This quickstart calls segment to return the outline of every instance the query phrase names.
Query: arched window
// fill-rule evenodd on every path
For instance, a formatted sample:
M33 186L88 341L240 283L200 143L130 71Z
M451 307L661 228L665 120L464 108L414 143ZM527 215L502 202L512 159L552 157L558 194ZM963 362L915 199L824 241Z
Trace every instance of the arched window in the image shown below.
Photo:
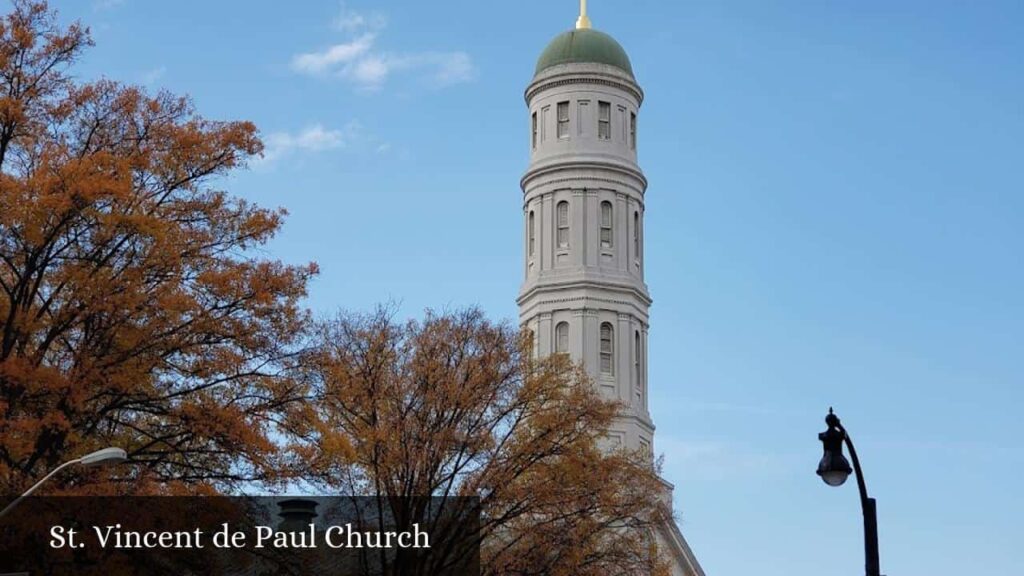
M529 212L528 223L528 245L529 243L528 252L530 257L533 257L535 253L535 214L532 210Z
M569 326L567 322L561 322L556 325L555 332L555 353L569 353Z
M634 254L637 260L641 259L640 258L640 216L638 211L634 212L633 234Z
M605 201L601 203L601 217L600 240L602 248L611 248L613 245L613 208L611 202Z
M609 375L614 374L614 329L610 323L602 323L600 327L600 370L602 374Z
M569 203L566 201L562 201L557 204L556 214L557 212L557 247L564 249L569 247Z

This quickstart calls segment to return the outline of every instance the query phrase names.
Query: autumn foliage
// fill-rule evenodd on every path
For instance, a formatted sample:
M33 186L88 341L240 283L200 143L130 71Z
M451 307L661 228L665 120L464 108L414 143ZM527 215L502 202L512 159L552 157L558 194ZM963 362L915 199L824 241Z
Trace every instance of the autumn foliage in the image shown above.
M300 304L314 266L296 267L259 257L252 250L268 241L281 226L283 212L261 209L215 188L214 182L262 151L252 123L204 120L188 100L163 91L155 95L108 80L78 82L68 69L90 44L88 31L76 23L62 28L44 3L20 0L0 23L0 493L14 493L64 460L110 444L127 448L134 466L119 468L120 479L144 491L147 480L217 489L250 479L274 479L278 452L271 433L281 406L303 395L284 373L307 318ZM55 483L74 490L78 476L70 472Z
M652 543L664 491L651 462L642 454L601 449L602 436L619 406L600 398L584 371L561 354L542 359L532 358L530 338L505 325L488 322L478 310L429 315L421 322L396 323L387 308L368 315L345 315L321 324L319 345L310 364L316 401L306 406L304 423L294 430L303 439L294 455L308 467L306 479L344 494L385 495L382 512L405 518L416 518L419 511L405 509L418 495L479 497L484 574L607 575L660 573L664 568Z

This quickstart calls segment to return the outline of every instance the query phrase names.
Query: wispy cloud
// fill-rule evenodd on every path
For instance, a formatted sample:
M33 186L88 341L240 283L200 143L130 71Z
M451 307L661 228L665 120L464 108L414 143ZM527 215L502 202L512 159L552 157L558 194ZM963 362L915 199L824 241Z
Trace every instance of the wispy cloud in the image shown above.
M384 153L390 150L390 145L366 134L358 121L352 121L340 128L327 128L321 123L312 124L297 132L273 132L264 137L265 147L263 157L259 163L263 165L269 165L282 158L298 154L311 154L339 150L364 150Z
M359 125L353 122L347 125L342 129L328 129L320 124L314 124L296 133L282 132L271 133L264 138L265 144L263 163L269 163L296 152L321 152L345 147L358 131Z
M350 9L345 2L342 2L339 14L333 22L333 27L340 31L348 33L354 33L364 29L377 30L383 29L387 24L387 18L383 13L377 11L365 13L360 12Z
M95 0L92 5L94 11L104 11L113 9L123 4L126 0Z
M341 66L348 66L359 61L367 56L374 43L375 38L373 34L366 34L348 42L334 45L323 51L301 54L294 57L291 66L297 71L314 74L323 73Z
M379 46L379 40L387 22L386 16L378 12L366 13L356 12L343 4L341 14L334 20L333 27L349 37L346 41L331 45L318 51L303 53L294 56L291 64L294 71L311 75L334 76L344 79L361 91L377 91L391 78L404 73L417 78L431 87L439 88L470 81L475 77L475 70L470 55L461 51L439 51L429 50L399 53L382 50Z
M164 66L159 66L144 73L141 77L142 83L146 86L153 86L166 74L167 68Z

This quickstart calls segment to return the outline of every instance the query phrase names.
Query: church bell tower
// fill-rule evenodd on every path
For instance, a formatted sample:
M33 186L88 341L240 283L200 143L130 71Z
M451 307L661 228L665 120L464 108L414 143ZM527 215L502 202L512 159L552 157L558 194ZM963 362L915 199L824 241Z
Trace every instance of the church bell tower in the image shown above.
M644 98L625 50L611 36L592 29L584 1L576 28L557 36L543 52L524 96L529 109L530 165L520 184L524 195L524 281L518 299L521 324L533 331L538 354L565 353L583 364L604 397L620 401L624 407L608 431L610 445L653 454L654 426L648 411L647 349L650 298L644 279L644 196L648 184L637 162L639 112Z
M623 406L607 431L608 449L636 450L653 457L654 426L649 411L647 358L650 297L644 278L644 222L647 181L638 164L638 120L644 97L624 48L610 36L592 29L585 0L581 0L581 12L575 28L554 38L541 55L525 95L529 113L530 164L522 179L524 240L523 282L518 299L520 324L533 332L537 356L563 352L585 367L602 396ZM656 535L659 548L668 552L673 576L703 576L704 572L672 517L665 517ZM666 482L664 497L671 502L672 486Z

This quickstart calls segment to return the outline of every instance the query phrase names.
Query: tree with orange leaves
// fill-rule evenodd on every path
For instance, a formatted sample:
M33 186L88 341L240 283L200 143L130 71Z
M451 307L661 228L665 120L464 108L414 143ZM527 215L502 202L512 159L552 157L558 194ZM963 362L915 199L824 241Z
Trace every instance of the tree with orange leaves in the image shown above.
M217 122L201 118L188 100L163 92L154 95L110 81L76 83L67 70L91 43L88 30L77 24L61 27L44 1L16 0L12 11L0 21L0 493L15 493L61 462L107 444L125 447L134 466L119 469L120 478L145 491L168 485L217 490L245 481L272 479L279 469L274 430L283 408L305 393L285 373L308 317L300 303L315 266L295 267L254 256L252 249L266 243L280 227L285 212L261 209L213 187L213 182L261 152L262 145L251 122ZM74 473L64 477L64 489L79 490Z
M665 569L652 538L664 509L664 489L651 462L642 454L610 450L601 443L618 405L600 398L582 367L573 365L565 354L534 359L530 338L504 325L490 322L477 310L429 315L421 322L397 323L386 308L369 315L344 315L322 324L310 365L316 401L306 405L302 420L292 428L304 441L294 448L296 463L307 466L305 478L326 488L348 494L376 497L380 516L429 525L420 496L471 497L461 505L476 507L481 516L480 530L467 545L482 544L482 575L574 575L663 574ZM450 555L461 549L448 541ZM418 565L415 574L431 574Z

